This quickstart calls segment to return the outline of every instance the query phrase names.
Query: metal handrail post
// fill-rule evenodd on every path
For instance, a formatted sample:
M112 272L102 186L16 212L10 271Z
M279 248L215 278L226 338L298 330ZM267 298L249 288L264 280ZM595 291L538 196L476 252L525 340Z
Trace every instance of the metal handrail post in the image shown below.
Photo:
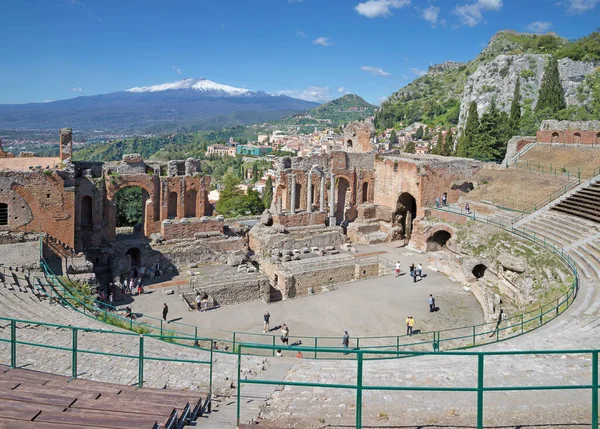
M598 351L593 351L592 356L592 429L598 429Z
M356 429L362 429L362 405L363 367L363 351L359 350L357 353L357 374L356 397Z
M77 377L77 365L78 367L77 360L78 338L78 329L76 328L72 328L72 365L71 363L72 370L71 379L76 379Z
M241 386L242 384L240 380L241 374L241 351L242 347L241 344L238 348L237 355L238 359L237 372L237 384L238 382L237 391L237 412L236 427L239 427L240 423L241 393Z
M13 318L10 323L11 341L11 368L15 368L16 366L16 354L17 350L16 331L16 322Z
M209 372L210 370L209 379L209 400L208 411L210 412L212 408L212 399L213 379L213 348L211 343L210 356L210 365Z
M478 356L478 375L477 398L477 429L483 429L483 416L484 384L484 355L480 353Z
M143 387L144 365L144 336L140 334L139 341L139 346L138 369L138 388L142 388Z

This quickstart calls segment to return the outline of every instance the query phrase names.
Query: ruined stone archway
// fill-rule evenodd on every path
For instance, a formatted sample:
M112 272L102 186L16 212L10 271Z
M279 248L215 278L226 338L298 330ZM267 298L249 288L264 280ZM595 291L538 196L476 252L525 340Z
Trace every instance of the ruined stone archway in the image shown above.
M474 266L472 270L472 274L478 279L483 278L487 269L487 266L483 264L478 264Z
M352 148L353 147L353 143L352 139L348 139L347 142L347 146L348 148Z
M167 216L170 220L171 219L177 218L178 198L178 196L177 192L169 192L168 197L168 205Z
M197 191L192 189L186 192L185 196L184 209L184 217L189 218L193 218L197 216L196 212L197 198Z
M554 143L558 143L559 139L559 133L555 132L553 132L551 136L551 142Z
M575 144L580 144L581 142L581 134L579 132L575 132L573 136L573 140Z
M396 205L396 211L394 212L393 221L394 226L401 227L402 229L402 234L404 238L410 238L412 233L413 223L417 213L417 207L416 200L409 192L404 192L399 195Z
M146 233L144 225L146 217L146 203L150 197L145 189L139 186L124 186L117 191L113 197L113 201L115 209L114 214L115 220L113 224L117 227L123 227L130 226L135 227L140 226L145 235Z
M80 204L80 225L83 227L89 227L93 225L93 201L92 197L88 196L82 196Z
M439 251L446 247L447 241L453 236L450 232L443 229L440 229L429 236L426 241L426 250L429 252Z
M336 180L337 184L337 193L336 197L337 205L335 214L337 223L342 223L345 219L346 206L348 202L347 194L350 189L350 183L346 178L342 177L338 177Z

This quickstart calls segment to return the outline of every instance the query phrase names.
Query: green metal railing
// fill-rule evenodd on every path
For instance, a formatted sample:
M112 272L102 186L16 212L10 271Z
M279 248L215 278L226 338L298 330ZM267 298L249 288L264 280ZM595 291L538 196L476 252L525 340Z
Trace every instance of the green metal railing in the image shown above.
M185 363L199 365L209 365L209 394L212 394L213 378L213 353L211 349L209 360L180 359L153 355L149 355L145 346L145 338L161 339L160 335L140 335L128 332L118 332L107 330L71 326L27 320L0 317L0 321L7 323L2 329L9 327L9 338L0 338L0 343L10 343L10 368L18 368L18 346L28 346L45 349L58 350L70 353L71 365L71 380L78 378L78 360L81 355L92 355L107 356L116 358L131 359L137 362L138 375L136 384L138 388L142 388L144 384L144 361L153 361ZM104 342L109 337L118 337L133 340L138 339L138 354L132 354L114 353L80 348L78 343L79 333L94 334L102 335ZM18 330L19 324L41 326L48 329L66 330L71 332L71 346L69 347L51 344L49 335L40 335L41 340L48 340L44 342L35 342L20 340L18 336ZM95 372L96 375L102 372Z
M562 314L571 304L576 297L579 283L576 265L569 255L541 237L482 217L477 218L475 212L461 214L472 219L487 222L542 246L559 257L572 272L573 280L569 290L556 299L541 305L536 309L509 317L499 323L493 322L434 331L427 331L411 335L372 336L356 337L352 339L352 345L357 348L373 350L396 351L407 350L436 351L468 348L496 342L524 334L545 324ZM42 258L41 263L48 280L56 294L63 303L88 316L129 330L150 333L163 340L190 347L213 350L213 342L217 342L218 353L235 353L239 343L254 343L276 347L280 335L212 329L172 321L167 328L161 319L143 315L144 322L120 316L116 307L94 301L85 301L80 298L57 276L53 273ZM290 344L308 344L316 349L327 348L331 349L341 344L341 337L333 336L289 336ZM317 349L310 357L317 359L332 359L340 357ZM438 210L457 212L450 206ZM266 350L272 357L275 353L275 348Z
M355 414L355 428L361 429L363 424L362 418L363 404L362 399L364 391L408 391L431 392L475 392L477 396L477 405L476 428L484 429L484 396L486 392L533 391L560 390L591 390L591 429L598 429L598 350L555 350L521 351L477 352L452 351L439 353L427 352L401 351L402 356L423 356L427 355L473 357L477 357L477 374L476 385L468 387L459 386L453 387L405 385L374 385L366 384L363 373L363 365L366 360L365 355L391 355L395 357L400 356L389 351L373 350L347 350L333 349L321 350L329 353L346 354L352 355L357 364L356 375L356 383L350 384L284 381L280 380L271 380L241 379L241 362L244 349L271 349L271 347L254 344L248 344L240 343L237 353L238 362L237 373L238 377L237 396L237 425L240 425L241 405L241 395L242 385L246 384L341 389L350 389L356 391ZM572 356L591 355L591 384L569 384L553 385L519 385L509 386L505 385L493 386L485 385L485 358L491 356L516 356L519 355L531 356L536 355L563 355ZM282 349L294 353L299 351L308 354L316 352L316 348L306 347L286 347Z

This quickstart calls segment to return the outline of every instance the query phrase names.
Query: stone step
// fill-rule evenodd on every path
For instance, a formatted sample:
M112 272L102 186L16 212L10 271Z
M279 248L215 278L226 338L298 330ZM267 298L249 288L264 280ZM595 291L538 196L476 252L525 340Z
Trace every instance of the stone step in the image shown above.
M538 230L547 232L549 231L555 236L559 237L563 237L571 242L577 241L583 237L582 235L574 233L573 231L566 228L562 228L559 226L551 222L549 222L545 219L533 219L527 224L523 227L530 225L536 226Z

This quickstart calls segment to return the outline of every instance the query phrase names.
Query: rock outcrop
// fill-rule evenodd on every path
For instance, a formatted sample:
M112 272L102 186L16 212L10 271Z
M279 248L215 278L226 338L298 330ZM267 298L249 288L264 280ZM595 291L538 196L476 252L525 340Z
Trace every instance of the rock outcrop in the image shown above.
M509 112L517 79L521 79L521 94L523 100L530 99L532 103L530 107L535 108L546 65L550 56L538 54L506 55L502 54L491 60L480 64L474 73L469 76L460 100L461 105L460 109L459 128L465 124L470 104L474 100L477 104L477 109L480 116L488 109L493 98L495 99L499 110ZM574 61L565 57L558 62L561 81L565 95L566 106L577 106L586 104L589 100L578 97L578 88L586 76L594 71L598 64L591 62Z

